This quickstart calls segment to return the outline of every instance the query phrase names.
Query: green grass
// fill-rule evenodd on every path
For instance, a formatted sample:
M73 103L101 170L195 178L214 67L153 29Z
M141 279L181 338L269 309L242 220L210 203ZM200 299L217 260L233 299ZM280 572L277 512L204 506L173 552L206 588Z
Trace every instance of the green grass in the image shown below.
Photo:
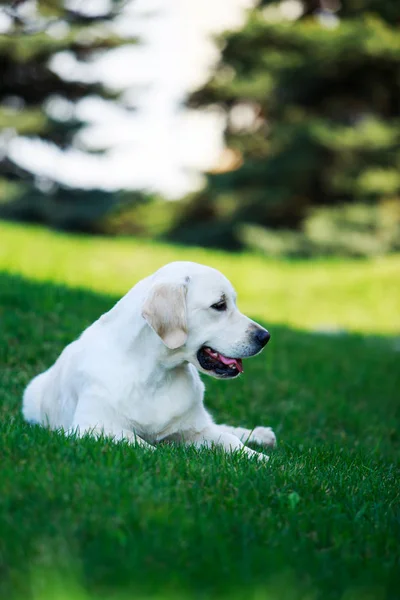
M0 224L0 490L0 597L9 599L78 600L141 598L193 600L199 598L274 600L317 599L369 600L398 599L400 590L399 399L400 382L398 340L392 335L399 331L399 291L395 276L400 264L399 256L372 262L319 261L315 263L280 263L246 255L236 256L121 240L75 238L35 229ZM213 264L225 272L238 288L242 307L270 328L273 340L262 355L246 362L246 374L232 383L207 379L207 404L219 421L250 426L261 424L274 426L279 442L268 466L211 451L163 446L153 453L104 441L67 439L55 433L26 425L20 417L21 393L29 378L52 363L64 346L114 303L118 295L161 263L183 257ZM324 323L349 329L353 332L327 336L306 330Z
M321 326L344 328L355 332L384 333L398 333L400 329L400 288L399 283L400 255L366 261L332 260L282 262L248 254L232 255L226 253L189 248L182 248L129 239L107 239L61 235L36 227L26 228L0 222L0 270L27 277L32 280L64 284L103 293L122 295L136 282L166 263L175 260L192 260L213 266L224 272L237 288L241 310L270 323L283 323L301 329L317 328Z

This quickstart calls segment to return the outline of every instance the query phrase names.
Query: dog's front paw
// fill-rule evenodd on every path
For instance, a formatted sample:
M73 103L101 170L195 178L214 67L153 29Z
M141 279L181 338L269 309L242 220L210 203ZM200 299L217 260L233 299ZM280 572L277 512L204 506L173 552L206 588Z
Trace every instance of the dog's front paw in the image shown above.
M243 455L253 458L255 458L259 461L264 462L268 462L269 460L269 456L265 454L258 452L247 447L246 447L241 450Z
M270 427L265 427L259 426L253 430L249 441L259 444L259 445L273 447L276 445L276 437L273 431Z

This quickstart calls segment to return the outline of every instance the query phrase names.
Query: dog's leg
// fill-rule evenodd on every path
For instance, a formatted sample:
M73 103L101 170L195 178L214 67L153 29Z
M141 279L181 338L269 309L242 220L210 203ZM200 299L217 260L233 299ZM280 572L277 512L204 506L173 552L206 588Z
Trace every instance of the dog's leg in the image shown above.
M155 448L132 431L122 428L112 427L112 428L104 426L75 425L65 432L69 435L76 435L83 438L86 434L98 438L103 437L111 438L114 442L125 441L130 444L139 446L148 449L155 450Z
M276 437L273 431L270 427L264 427L260 426L253 429L249 429L240 427L236 427L227 425L218 425L224 432L230 433L238 437L244 444L251 443L255 443L262 446L273 447L276 445Z
M67 431L67 434L74 434L80 437L87 435L98 437L104 436L112 438L116 442L125 440L131 444L154 450L155 448L140 437L133 431L128 429L121 423L116 420L115 411L105 402L95 395L87 394L80 398L77 406L72 425Z
M218 446L222 448L227 452L233 452L245 455L249 457L256 457L260 460L269 460L268 456L246 447L240 440L238 436L227 431L222 427L213 424L208 426L200 432L188 431L182 431L181 438L185 443L194 445L198 447L207 447Z

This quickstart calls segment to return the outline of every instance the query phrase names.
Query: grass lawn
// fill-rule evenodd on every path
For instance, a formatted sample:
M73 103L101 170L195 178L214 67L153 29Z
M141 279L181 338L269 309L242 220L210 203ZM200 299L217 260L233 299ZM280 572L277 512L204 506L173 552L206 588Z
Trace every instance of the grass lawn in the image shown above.
M0 223L0 598L13 600L180 599L209 598L267 600L325 599L360 600L398 599L400 595L400 452L399 370L400 292L399 287L400 257L366 261L277 262L249 255L234 256L126 240L75 238L38 229ZM241 308L267 325L273 337L264 354L245 362L245 375L229 383L207 378L207 404L218 421L247 426L272 425L280 443L266 465L213 451L165 446L152 453L102 440L75 440L24 424L20 415L21 393L29 378L51 364L62 349L136 281L167 261L184 258L212 264L228 275L238 289ZM333 336L312 331L325 326L339 329Z

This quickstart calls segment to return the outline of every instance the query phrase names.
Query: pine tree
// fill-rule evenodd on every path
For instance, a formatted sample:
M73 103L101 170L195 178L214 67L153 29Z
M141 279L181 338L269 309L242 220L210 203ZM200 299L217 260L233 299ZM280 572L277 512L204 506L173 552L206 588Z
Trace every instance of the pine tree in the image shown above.
M42 221L61 228L91 230L96 222L116 201L116 195L105 191L72 189L59 184L55 180L41 181L32 173L18 165L7 152L7 143L12 136L22 136L38 138L65 150L73 146L76 135L86 123L76 117L74 108L78 102L90 96L96 96L106 100L118 101L118 93L108 89L100 82L86 82L62 79L51 67L51 60L57 53L67 51L77 60L88 64L102 53L128 43L136 43L134 39L126 39L119 36L113 27L113 20L122 8L122 0L113 0L107 12L95 14L85 12L85 3L64 2L60 0L38 0L32 13L32 4L20 0L9 2L0 0L0 7L3 17L9 18L9 27L0 37L0 127L2 131L0 162L0 216ZM67 109L60 118L48 109L51 99Z
M227 33L220 41L222 51L221 60L209 82L190 97L189 104L196 108L215 106L222 107L227 119L225 136L231 164L225 171L208 174L206 188L188 202L183 219L173 235L180 240L197 244L238 248L243 244L244 223L279 230L299 230L312 207L329 207L352 203L373 205L389 200L398 205L400 190L400 76L400 3L396 0L351 0L340 4L339 0L292 0L283 2L261 2L249 15L241 31Z

